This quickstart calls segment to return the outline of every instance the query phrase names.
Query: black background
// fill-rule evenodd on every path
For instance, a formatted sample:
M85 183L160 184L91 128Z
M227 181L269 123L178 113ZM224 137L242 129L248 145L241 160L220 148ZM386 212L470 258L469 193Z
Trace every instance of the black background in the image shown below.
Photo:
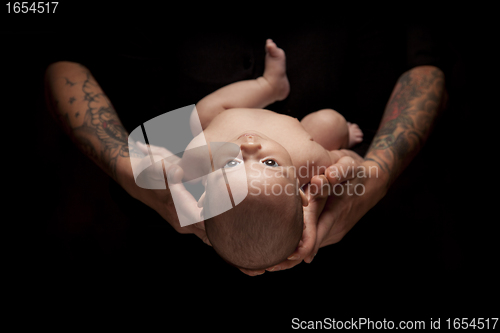
M346 10L320 16L321 8L290 14L282 10L243 15L239 11L213 17L211 11L202 11L179 18L178 12L168 8L159 13L117 7L102 9L96 3L66 5L53 17L3 15L2 39L3 89L5 138L3 160L6 183L3 223L15 230L4 229L6 270L16 310L34 309L37 314L52 309L72 308L83 314L106 316L114 311L116 302L128 307L154 309L150 315L172 323L178 321L187 327L221 327L230 322L247 327L289 328L294 317L304 320L321 320L326 317L344 318L361 317L414 320L441 317L486 317L498 312L498 251L493 228L497 221L490 203L496 196L493 186L493 150L484 130L494 107L494 95L488 93L490 64L487 57L493 40L487 36L488 26L473 13L457 12L452 7L436 11L424 8L418 14L432 13L428 22L438 22L442 32L440 45L444 48L449 104L424 148L394 185L388 195L353 228L340 243L321 249L311 265L303 263L289 270L251 278L225 264L213 251L194 236L177 234L166 224L159 224L157 215L129 199L120 205L113 197L121 195L109 178L78 151L60 130L45 109L43 97L43 73L48 63L66 50L83 48L97 60L134 32L155 29L171 37L162 43L174 49L185 41L179 35L195 39L213 31L226 33L242 22L248 22L264 37L268 30L285 37L283 31L307 29L309 22L340 18ZM176 101L165 101L164 89L181 89L186 82L170 82L167 74L157 91L147 91L140 79L127 81L127 86L139 96L158 97L164 105L173 105L171 109L194 103L222 82L207 84L192 96L177 96ZM109 82L99 80L99 73L93 73L119 111L119 95ZM409 12L401 10L390 15L367 11L392 24L390 19ZM123 205L139 212L132 218L124 213ZM359 95L376 95L373 91L362 90ZM149 113L144 113L138 121L149 120ZM225 48L238 42L226 39ZM158 112L152 102L150 112ZM240 78L224 77L230 82Z

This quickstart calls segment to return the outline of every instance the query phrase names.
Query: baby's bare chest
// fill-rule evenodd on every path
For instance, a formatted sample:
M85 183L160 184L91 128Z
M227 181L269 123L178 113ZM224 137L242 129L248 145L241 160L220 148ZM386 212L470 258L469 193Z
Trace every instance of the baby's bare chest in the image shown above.
M308 183L313 176L324 173L327 167L331 166L331 160L327 151L320 145L314 141L304 140L293 145L289 150L298 177L301 185Z

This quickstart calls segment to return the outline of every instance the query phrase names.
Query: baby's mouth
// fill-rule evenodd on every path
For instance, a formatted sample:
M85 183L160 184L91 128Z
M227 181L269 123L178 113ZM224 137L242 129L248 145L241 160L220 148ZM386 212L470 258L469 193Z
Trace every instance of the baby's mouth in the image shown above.
M237 138L240 139L241 137L248 136L255 136L260 138L260 136L254 133L245 133L241 135Z

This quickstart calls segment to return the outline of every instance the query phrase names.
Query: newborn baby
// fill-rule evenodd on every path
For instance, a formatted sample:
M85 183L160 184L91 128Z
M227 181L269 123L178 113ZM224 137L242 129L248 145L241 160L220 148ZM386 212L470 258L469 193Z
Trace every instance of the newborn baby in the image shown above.
M215 251L227 262L239 268L252 269L268 268L285 260L296 248L301 239L303 228L303 206L307 206L307 199L301 187L309 182L314 175L322 174L336 160L330 151L350 147L362 141L362 133L357 125L348 123L339 113L330 109L321 110L308 115L299 122L296 118L261 109L274 102L286 99L290 89L286 73L285 54L270 38L266 43L265 70L263 76L253 80L241 81L226 86L203 98L196 106L191 117L191 128L194 138L185 151L209 142L227 142L237 144L241 151L239 156L223 162L224 177L230 177L233 170L244 168L249 193L241 203L219 215L209 214L217 211L221 189L235 192L234 187L225 186L224 179L217 184L204 178L205 192L199 200L198 205L203 208L203 215L212 217L205 220L206 234ZM183 168L187 167L181 161L179 165ZM200 128L196 115L202 123Z

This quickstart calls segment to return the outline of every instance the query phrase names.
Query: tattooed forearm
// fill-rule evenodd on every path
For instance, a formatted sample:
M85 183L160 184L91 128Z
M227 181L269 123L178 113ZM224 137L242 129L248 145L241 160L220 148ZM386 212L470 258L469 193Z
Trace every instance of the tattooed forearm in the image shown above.
M390 186L395 179L409 163L424 144L431 131L435 119L442 106L442 102L444 98L444 73L435 67L427 66L423 67L417 67L405 73L399 78L387 105L379 128L364 159L378 163L381 169L389 174L389 182L386 186Z
M121 124L115 111L109 101L88 72L86 74L87 78L82 84L83 100L87 102L83 123L80 127L74 128L74 132L75 136L79 135L82 131L89 132L98 139L99 146L100 156L100 161L107 166L112 176L116 178L116 164L118 156L128 157L127 133Z
M66 85L74 86L75 84L75 83L70 81L69 79L65 77L66 83Z
M129 157L128 136L117 115L112 105L88 70L70 63L57 66L47 75L48 97L53 101L62 101L58 103L50 103L53 112L62 123L65 130L84 153L92 159L112 177L117 180L117 161L119 157Z

